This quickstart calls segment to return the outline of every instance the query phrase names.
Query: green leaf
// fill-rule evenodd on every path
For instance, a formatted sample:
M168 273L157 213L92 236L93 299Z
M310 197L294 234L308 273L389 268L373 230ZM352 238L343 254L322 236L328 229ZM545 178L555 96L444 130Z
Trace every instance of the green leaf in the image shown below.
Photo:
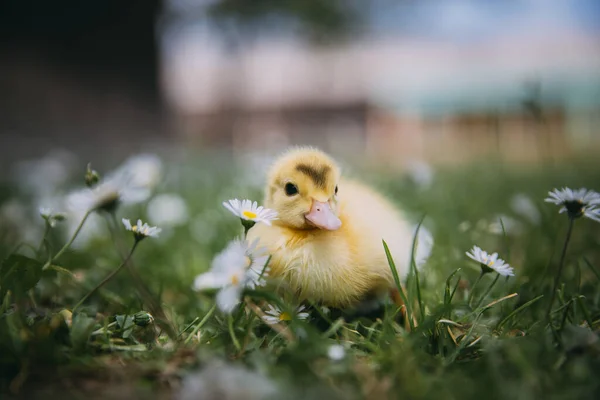
M384 239L382 242L387 259L390 268L398 291L406 307L406 317L408 318L409 324L411 331L414 331L415 326L414 326L412 309L411 305L405 295L403 290L397 269L394 262L388 246Z
M118 325L122 332L122 338L126 339L127 338L131 335L134 324L134 316L132 315L118 315L115 317Z
M85 314L81 313L77 313L73 318L72 326L70 334L71 341L74 352L78 352L85 349L89 338L93 330L96 323L94 318L89 317Z
M16 295L24 294L28 290L32 288L37 284L41 277L43 264L38 261L19 254L13 254L6 258L0 267L0 297L2 300L9 289L12 292Z

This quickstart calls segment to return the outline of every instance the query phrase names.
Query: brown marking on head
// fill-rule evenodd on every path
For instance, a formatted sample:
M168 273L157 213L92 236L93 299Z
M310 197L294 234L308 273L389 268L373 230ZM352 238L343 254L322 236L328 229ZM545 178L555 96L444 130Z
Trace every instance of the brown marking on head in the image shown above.
M296 166L296 170L306 175L314 182L315 186L319 187L324 189L327 181L327 175L330 170L330 166L323 166L322 168L318 169L306 164L299 164Z

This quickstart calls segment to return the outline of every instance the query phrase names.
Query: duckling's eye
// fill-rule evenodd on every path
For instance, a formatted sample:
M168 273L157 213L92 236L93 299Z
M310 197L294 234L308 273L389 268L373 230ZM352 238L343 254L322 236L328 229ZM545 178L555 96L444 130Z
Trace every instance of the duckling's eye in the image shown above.
M336 184L335 191L335 195L339 194L338 193L338 187Z
M298 193L298 189L297 188L294 184L290 183L288 183L285 185L285 189L286 195L291 196L292 196Z

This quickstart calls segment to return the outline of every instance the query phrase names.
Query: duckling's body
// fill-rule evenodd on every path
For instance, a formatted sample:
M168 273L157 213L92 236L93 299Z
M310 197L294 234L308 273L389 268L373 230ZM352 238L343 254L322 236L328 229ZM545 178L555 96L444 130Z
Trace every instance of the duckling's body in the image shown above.
M283 279L301 300L309 299L327 306L342 308L355 305L368 296L384 293L394 287L394 281L382 244L382 239L387 242L401 278L407 272L410 258L412 239L412 227L389 201L372 189L358 182L339 180L339 170L333 161L323 153L312 149L299 149L286 154L273 167L265 201L265 205L278 211L280 218L272 226L257 224L249 232L249 240L259 239L260 245L267 248L272 257L270 263L270 276ZM297 193L283 197L276 195L282 185L289 187L291 181L298 188ZM321 180L311 177L310 171L328 171ZM328 207L331 215L314 217L315 210L322 212L322 206ZM305 220L304 224L298 217L300 213Z

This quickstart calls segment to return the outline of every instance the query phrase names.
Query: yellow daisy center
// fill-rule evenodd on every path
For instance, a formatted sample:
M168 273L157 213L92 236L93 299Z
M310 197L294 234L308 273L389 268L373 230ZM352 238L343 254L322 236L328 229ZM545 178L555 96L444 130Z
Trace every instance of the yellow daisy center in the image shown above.
M137 231L137 225L133 225L131 229L134 233L135 232Z
M247 218L251 219L255 219L257 216L257 214L251 211L246 210L242 212L242 215L246 217Z
M237 274L236 275L232 275L230 279L232 284L234 285L238 285L239 283L239 278Z
M290 321L292 319L290 314L286 312L282 312L279 316L279 320L282 321Z

